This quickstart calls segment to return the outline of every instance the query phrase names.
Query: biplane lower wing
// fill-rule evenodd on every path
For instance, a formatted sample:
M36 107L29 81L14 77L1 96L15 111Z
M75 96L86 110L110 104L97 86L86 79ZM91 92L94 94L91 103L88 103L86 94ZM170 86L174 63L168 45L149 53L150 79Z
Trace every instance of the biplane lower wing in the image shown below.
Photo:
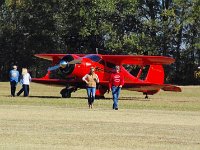
M32 78L32 81L36 83L44 84L55 85L66 86L68 84L75 86L79 86L84 84L83 83L82 81L78 81L73 79L53 79L39 78Z

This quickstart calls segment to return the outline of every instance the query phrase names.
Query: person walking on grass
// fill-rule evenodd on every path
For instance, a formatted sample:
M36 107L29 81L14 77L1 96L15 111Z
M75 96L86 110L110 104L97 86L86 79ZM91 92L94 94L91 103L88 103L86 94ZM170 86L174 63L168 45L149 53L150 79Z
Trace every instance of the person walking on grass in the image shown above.
M90 72L83 77L82 80L86 82L87 86L86 90L87 88L88 103L89 108L92 108L93 107L93 103L95 98L96 88L96 84L99 83L99 79L97 74L95 74L95 69L96 68L92 67L90 68Z
M27 68L22 68L22 74L21 81L20 81L22 85L22 88L21 89L17 94L18 97L23 91L24 93L24 97L30 96L29 95L29 90L30 88L29 87L31 79L31 77L29 73L28 72Z
M15 65L14 64L13 68L9 73L10 82L11 90L11 97L15 97L15 93L17 84L19 80L19 71L17 70L17 66Z
M112 91L113 101L113 109L118 110L118 101L121 89L124 84L124 75L120 72L120 68L121 67L117 66L115 68L115 73L112 73L110 78L109 85L109 91Z

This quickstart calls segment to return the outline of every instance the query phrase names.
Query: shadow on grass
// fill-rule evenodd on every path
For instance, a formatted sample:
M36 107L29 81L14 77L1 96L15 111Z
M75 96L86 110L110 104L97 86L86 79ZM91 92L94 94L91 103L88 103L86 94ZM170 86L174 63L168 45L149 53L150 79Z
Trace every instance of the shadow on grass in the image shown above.
M88 99L85 97L75 97L67 98L63 98L59 96L30 96L28 97L34 98L38 98L51 99L61 99L65 100L72 99Z
M127 101L131 100L136 101L150 101L149 97L148 99L146 99L139 97L122 97L118 99L120 100Z
M58 100L58 98L62 99L62 97L56 96L28 96L31 98L43 98L47 99L45 98L53 99L57 98Z
M35 98L50 99L61 99L65 100L70 99L78 99L85 100L88 98L86 97L75 97L67 98L63 98L59 96L28 96L31 98ZM122 101L131 101L129 100L138 101L150 101L150 99L146 99L139 97L120 97L119 100ZM105 100L112 100L112 98L97 98L94 100L102 100L100 101Z

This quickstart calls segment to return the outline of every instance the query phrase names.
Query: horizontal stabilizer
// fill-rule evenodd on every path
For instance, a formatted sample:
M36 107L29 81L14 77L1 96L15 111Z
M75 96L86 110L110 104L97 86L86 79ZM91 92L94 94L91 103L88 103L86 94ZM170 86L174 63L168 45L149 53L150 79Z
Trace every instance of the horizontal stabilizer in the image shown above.
M166 86L162 88L162 90L167 91L181 92L182 91L181 88L173 85L168 85L170 86Z

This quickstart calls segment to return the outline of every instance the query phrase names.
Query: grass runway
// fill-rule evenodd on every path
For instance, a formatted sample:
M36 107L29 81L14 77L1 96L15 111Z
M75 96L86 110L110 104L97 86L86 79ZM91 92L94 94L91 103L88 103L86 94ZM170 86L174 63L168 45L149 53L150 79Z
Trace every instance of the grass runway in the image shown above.
M0 82L0 149L50 149L95 150L130 150L128 149L149 150L200 150L200 86L190 86L182 87L183 93L163 92L161 91L154 96L150 96L149 100L144 99L144 94L122 90L119 105L119 111L111 110L112 104L111 94L105 94L106 99L95 101L94 109L90 110L87 106L86 91L82 90L72 93L72 98L68 99L60 98L59 92L62 88L41 85L32 83L30 97L26 98L22 97L9 97L9 92L10 88L8 82ZM17 90L21 87L18 85Z

